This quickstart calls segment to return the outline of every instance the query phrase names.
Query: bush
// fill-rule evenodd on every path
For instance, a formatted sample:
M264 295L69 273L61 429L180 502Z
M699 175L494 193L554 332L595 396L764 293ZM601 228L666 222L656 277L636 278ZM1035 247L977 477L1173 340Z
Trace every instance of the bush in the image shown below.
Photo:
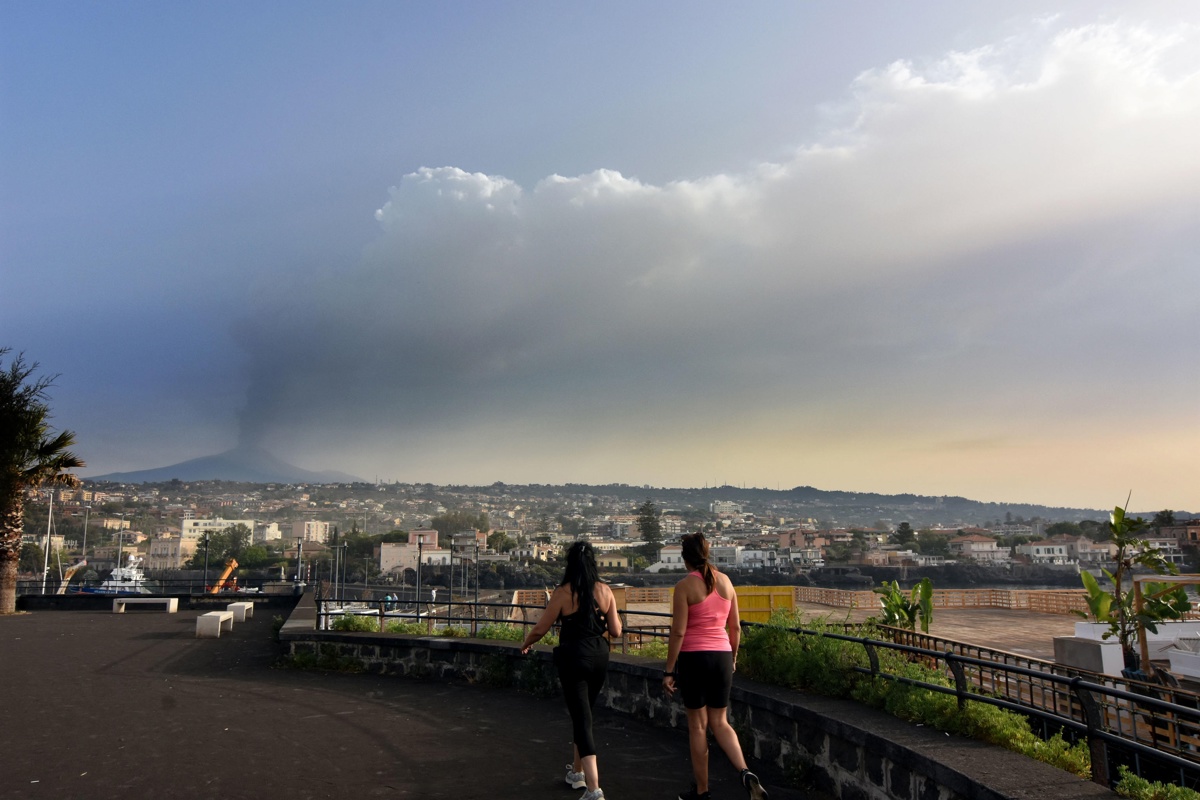
M1135 800L1196 800L1200 797L1200 793L1188 788L1177 785L1158 782L1151 782L1135 775L1125 766L1120 766L1119 771L1120 778L1115 787L1117 793Z
M525 633L522 627L509 624L499 623L488 623L479 627L477 631L476 637L482 639L510 641L523 641Z
M635 655L657 659L665 660L668 652L668 646L666 641L662 639L652 639L642 643L635 647L629 649L629 653Z
M349 632L379 632L379 617L353 614L343 614L328 625L330 630Z
M390 634L411 635L428 635L428 630L426 624L414 621L390 620L385 624L385 632Z
M751 627L743 637L738 667L753 680L836 697L846 697L883 710L899 718L1002 746L1084 777L1090 776L1090 756L1084 740L1071 745L1059 734L1046 741L1034 735L1026 716L984 702L969 701L960 709L957 695L855 670L870 664L863 643L831 638L822 633L844 633L843 626L832 626L822 621L806 623L805 628L816 633L798 634L789 629L801 627L802 617L788 611L777 611L766 626ZM879 647L876 652L881 673L930 685L951 688L954 683L944 671L921 661L912 661L899 651ZM867 623L855 632L864 638L880 639L876 626Z

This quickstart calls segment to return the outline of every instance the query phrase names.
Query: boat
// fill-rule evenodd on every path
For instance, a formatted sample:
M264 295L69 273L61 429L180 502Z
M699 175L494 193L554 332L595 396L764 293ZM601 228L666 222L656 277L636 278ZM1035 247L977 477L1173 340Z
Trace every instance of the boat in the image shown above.
M131 553L124 566L115 566L110 575L98 586L79 588L78 593L111 595L128 594L147 595L155 593L148 587L148 582L142 567L144 559Z

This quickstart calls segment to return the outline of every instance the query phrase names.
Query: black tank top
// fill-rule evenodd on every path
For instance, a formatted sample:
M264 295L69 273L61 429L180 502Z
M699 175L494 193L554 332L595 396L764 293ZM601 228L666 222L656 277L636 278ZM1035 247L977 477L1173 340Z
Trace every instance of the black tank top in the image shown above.
M607 630L607 623L604 615L600 610L593 597L591 603L585 606L582 602L576 612L561 617L560 642L564 644L582 641L586 639L602 637Z

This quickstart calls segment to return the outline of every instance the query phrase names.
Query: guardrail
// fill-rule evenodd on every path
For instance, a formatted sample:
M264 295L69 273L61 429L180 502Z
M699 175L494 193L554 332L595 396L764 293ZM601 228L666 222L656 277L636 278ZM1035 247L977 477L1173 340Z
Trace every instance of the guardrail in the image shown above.
M1061 730L1070 740L1085 739L1091 752L1093 780L1108 786L1115 779L1118 765L1126 765L1138 775L1192 787L1200 786L1200 694L1178 687L1105 676L1033 658L895 628L879 628L890 640L855 636L856 624L837 625L843 633L790 628L793 635L828 637L864 647L870 666L853 668L865 674L956 696L960 705L970 701L987 703L1027 715L1046 738ZM333 617L348 613L365 613L379 617L381 631L390 620L422 621L431 632L458 624L475 634L480 624L502 622L524 627L535 623L544 606L459 600L434 604L430 601L410 602L390 608L387 600L375 600L348 608L348 601L318 598L318 627L325 628ZM668 636L670 613L635 610L622 612L624 635L612 645L624 652ZM881 671L879 650L893 650L944 671L953 686L923 682ZM761 627L759 623L743 622L743 628Z

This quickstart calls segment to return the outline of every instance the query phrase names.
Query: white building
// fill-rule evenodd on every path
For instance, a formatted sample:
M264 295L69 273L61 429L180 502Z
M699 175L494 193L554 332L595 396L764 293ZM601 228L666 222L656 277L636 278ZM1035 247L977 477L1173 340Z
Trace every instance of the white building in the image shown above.
M380 571L385 573L410 569L415 570L419 561L426 565L450 565L452 550L438 546L438 531L430 529L420 529L409 532L409 542L385 542L380 545Z
M1062 565L1070 563L1070 559L1067 544L1061 541L1041 540L1016 546L1016 554L1028 556L1033 564L1047 564Z
M253 536L253 543L258 544L273 541L278 541L282 540L282 532L279 527L278 523L273 522L265 524L259 524L255 526Z
M1006 551L1000 549L995 538L979 534L970 534L950 539L948 543L950 551L955 557L990 563L1008 561L1008 555Z
M331 532L331 523L317 520L306 520L293 523L291 539L301 539L306 542L328 543Z
M149 570L157 570L180 569L185 561L191 558L201 544L194 538L185 540L182 536L166 535L150 540L145 566Z
M203 538L205 534L217 533L238 525L244 526L252 532L255 528L255 521L246 519L185 519L181 521L181 538L185 540L198 540Z

